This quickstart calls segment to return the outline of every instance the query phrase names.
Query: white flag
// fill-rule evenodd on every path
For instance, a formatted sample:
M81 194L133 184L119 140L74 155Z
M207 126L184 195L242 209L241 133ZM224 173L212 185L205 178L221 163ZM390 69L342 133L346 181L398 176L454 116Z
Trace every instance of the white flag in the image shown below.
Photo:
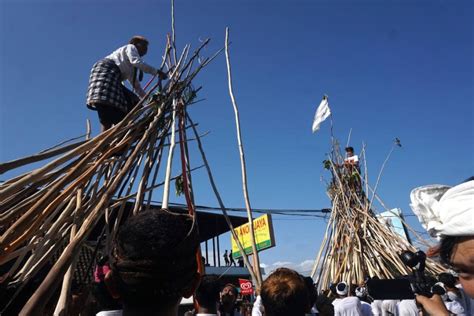
M319 130L320 126L324 120L325 120L329 117L331 113L328 102L328 98L324 95L323 99L318 107L316 112L315 115L312 127L312 132L314 133Z

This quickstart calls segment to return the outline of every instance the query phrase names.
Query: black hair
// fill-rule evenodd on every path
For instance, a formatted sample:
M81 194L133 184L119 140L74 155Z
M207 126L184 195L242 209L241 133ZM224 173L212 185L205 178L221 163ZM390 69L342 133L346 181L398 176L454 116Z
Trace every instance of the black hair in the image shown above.
M438 280L443 283L446 287L450 288L454 288L456 284L456 277L449 273L440 273L438 276Z
M345 151L348 152L354 152L354 148L350 146L349 146L345 148Z
M433 294L442 295L446 294L446 290L440 285L436 284L432 286L431 291Z
M337 285L336 283L332 283L331 285L330 283L329 289L333 295L337 295L337 291L336 287Z
M121 228L115 241L114 256L111 267L118 284L120 294L125 304L131 305L156 304L160 306L169 306L176 303L179 298L183 296L183 292L190 288L197 275L197 267L196 252L199 246L199 236L194 219L186 213L175 213L162 209L160 210L148 210L131 217Z
M308 295L311 307L315 304L318 294L312 278L308 276L309 277L304 277L305 284L308 290Z
M219 296L220 290L221 285L217 276L211 275L206 275L202 277L201 282L195 293L195 297L201 307L212 309L216 309L216 305L219 300Z
M129 40L129 44L131 44L135 45L141 43L143 43L147 45L149 44L148 40L145 37L137 35L135 36L134 36Z
M451 258L455 247L459 241L460 237L454 236L446 236L442 238L441 243L439 249L439 255L442 262L448 265L451 265Z

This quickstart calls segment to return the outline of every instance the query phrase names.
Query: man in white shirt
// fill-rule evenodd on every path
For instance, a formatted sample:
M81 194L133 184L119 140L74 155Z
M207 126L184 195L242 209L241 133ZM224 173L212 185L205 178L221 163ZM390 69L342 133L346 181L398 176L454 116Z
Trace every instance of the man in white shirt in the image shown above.
M109 129L112 125L116 124L122 120L126 115L139 101L137 94L141 99L146 94L142 88L137 77L139 71L141 77L143 72L154 75L159 75L161 79L166 79L166 74L159 70L145 63L141 58L148 52L148 40L141 36L134 36L128 44L119 48L103 59L95 63L91 71L87 95L87 107L97 111L101 125L102 131ZM123 84L127 79L131 85L135 93L126 88Z
M344 160L344 172L351 177L349 177L349 185L356 190L359 194L362 190L360 175L359 159L357 155L354 154L354 148L349 146L345 148L346 153L346 157Z
M359 160L358 155L356 155L355 156L353 147L347 147L345 148L346 154L346 158L344 159L344 163L346 167L354 167L358 168L359 166Z

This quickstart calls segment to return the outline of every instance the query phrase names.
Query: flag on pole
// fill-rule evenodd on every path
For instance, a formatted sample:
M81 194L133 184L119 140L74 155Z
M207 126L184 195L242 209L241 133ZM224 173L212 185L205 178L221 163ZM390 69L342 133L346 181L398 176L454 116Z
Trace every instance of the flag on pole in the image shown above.
M312 132L314 133L319 130L320 126L324 120L325 121L331 114L331 112L329 107L328 100L327 96L324 96L320 104L317 109L313 122L312 128Z

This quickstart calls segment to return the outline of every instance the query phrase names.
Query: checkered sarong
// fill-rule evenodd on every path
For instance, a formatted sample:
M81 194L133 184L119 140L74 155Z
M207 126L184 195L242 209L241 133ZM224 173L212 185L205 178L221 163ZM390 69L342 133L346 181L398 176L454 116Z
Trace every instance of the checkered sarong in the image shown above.
M110 59L103 59L94 64L91 71L87 95L87 106L92 109L94 109L96 104L109 105L123 112L128 112L129 102L125 94L125 88L121 81L121 72L118 66Z

